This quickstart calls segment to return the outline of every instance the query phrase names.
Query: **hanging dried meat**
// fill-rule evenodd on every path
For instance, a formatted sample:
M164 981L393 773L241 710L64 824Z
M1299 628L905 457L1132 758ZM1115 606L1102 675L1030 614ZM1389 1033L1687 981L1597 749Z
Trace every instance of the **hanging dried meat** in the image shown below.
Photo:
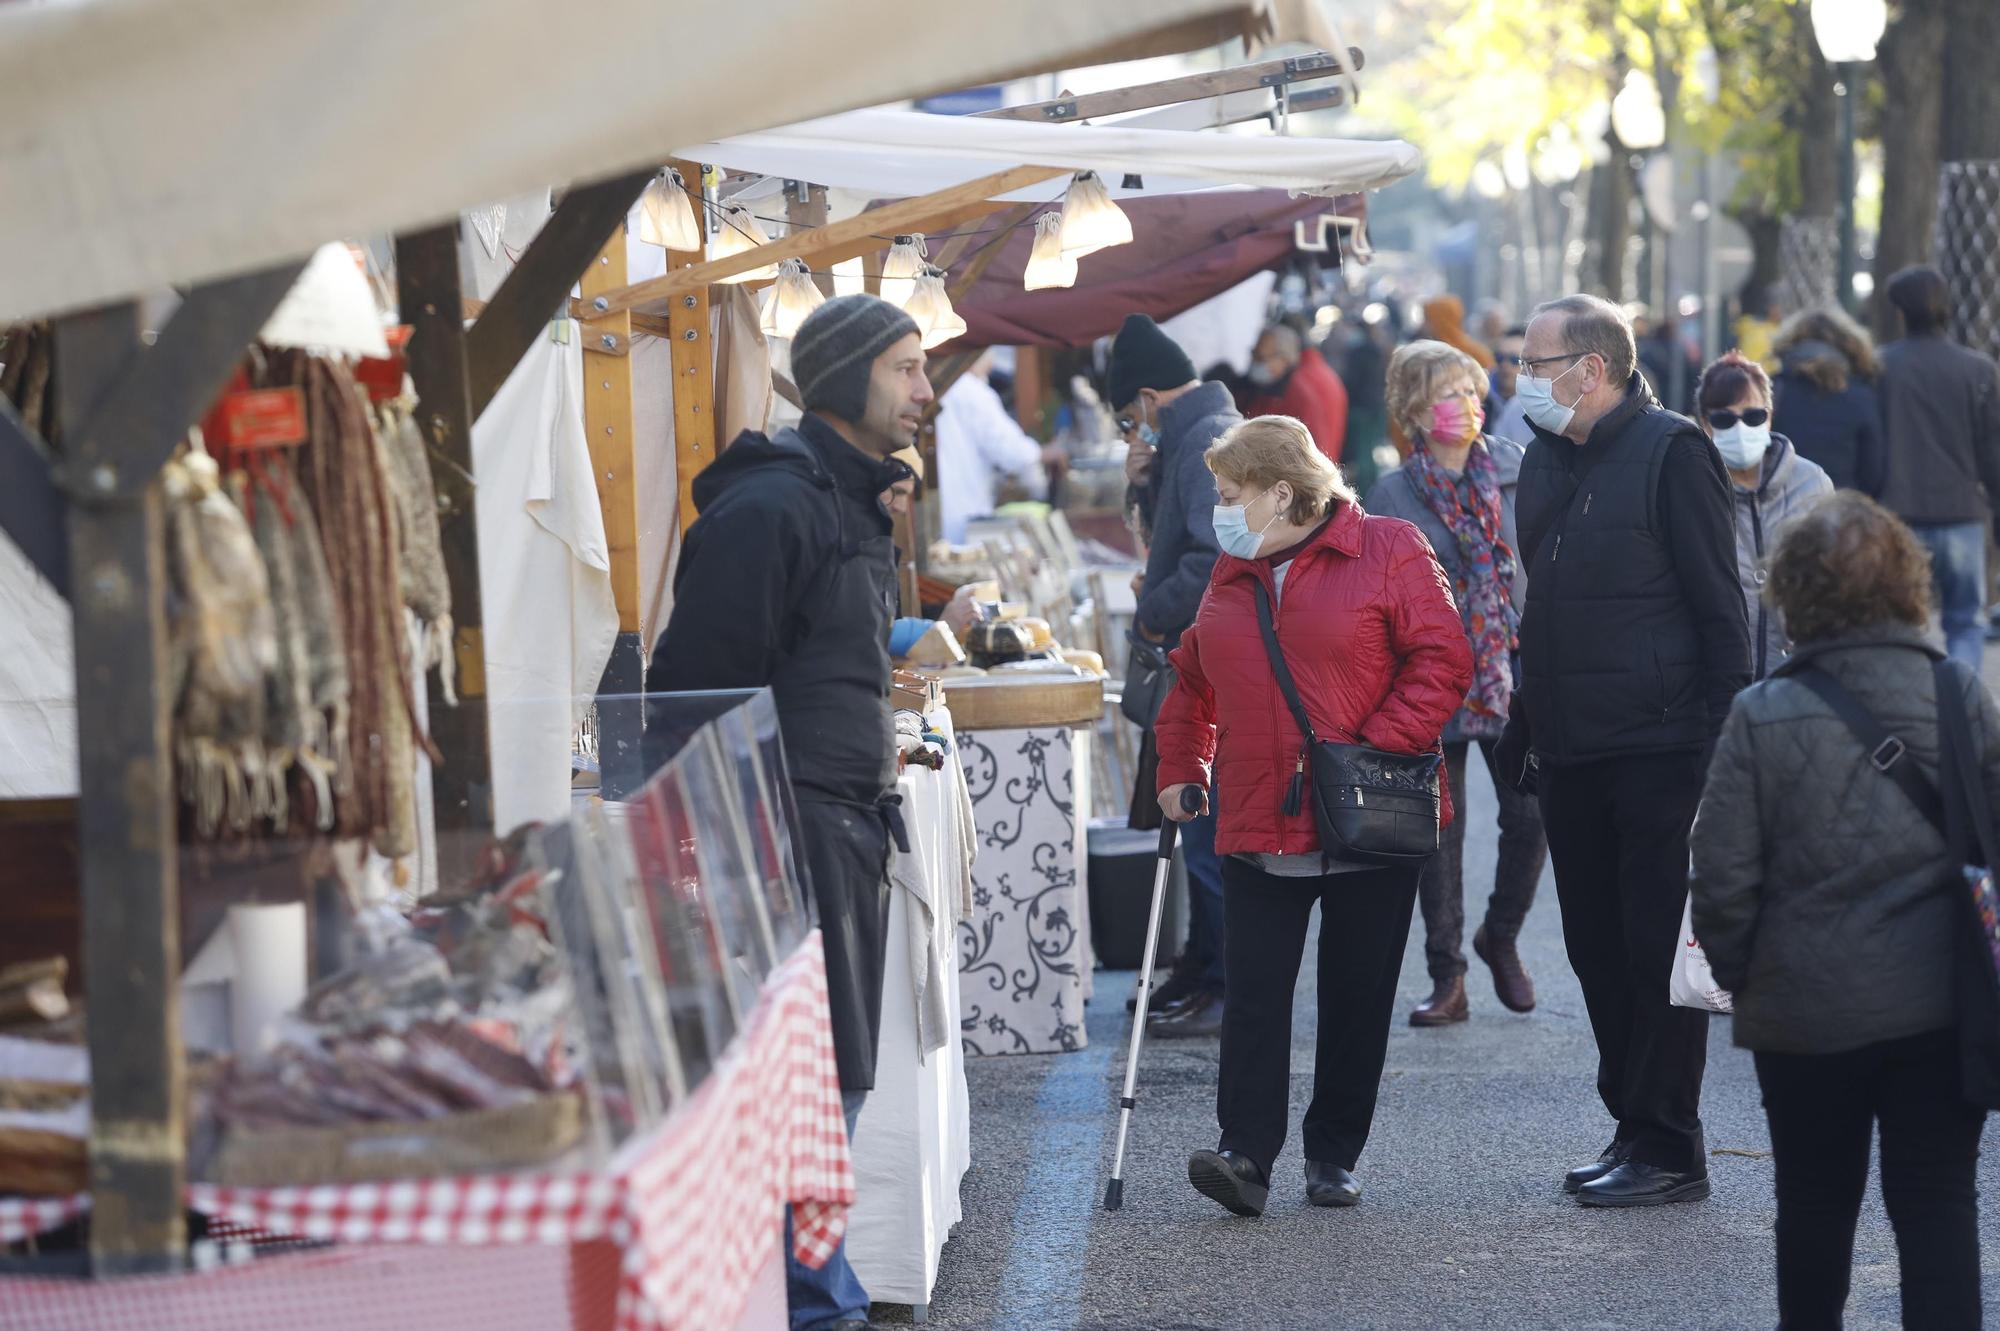
M387 456L388 474L396 494L401 555L400 580L404 601L421 625L415 654L420 671L438 670L442 696L447 705L456 705L451 594L443 554L436 498L425 443L414 418L415 392L406 381L401 395L373 404L374 421Z

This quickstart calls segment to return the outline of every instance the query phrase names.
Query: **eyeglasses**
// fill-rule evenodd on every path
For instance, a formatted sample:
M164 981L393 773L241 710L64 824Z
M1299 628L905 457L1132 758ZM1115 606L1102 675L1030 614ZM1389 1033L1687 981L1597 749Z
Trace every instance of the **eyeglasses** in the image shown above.
M1518 366L1523 363L1520 355L1512 353L1501 352L1496 354L1496 360L1499 365L1506 366Z
M1135 433L1139 423L1134 417L1120 415L1114 421L1116 428L1121 435L1129 435Z
M1763 426L1769 421L1771 414L1768 409L1760 407L1752 407L1739 412L1725 409L1708 411L1705 416L1712 427L1718 430L1733 428L1740 419L1743 424L1753 427Z
M1585 351L1569 351L1548 356L1530 359L1523 358L1519 362L1522 368L1532 370L1537 366L1560 360L1571 359L1593 354Z

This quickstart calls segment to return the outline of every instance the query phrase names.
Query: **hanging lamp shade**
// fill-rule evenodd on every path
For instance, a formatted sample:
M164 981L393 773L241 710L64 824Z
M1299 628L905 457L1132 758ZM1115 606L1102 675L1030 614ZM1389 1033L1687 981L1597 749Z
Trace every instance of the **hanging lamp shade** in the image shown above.
M1062 240L1063 214L1059 210L1042 213L1035 221L1036 233L1031 254L1025 269L1023 283L1027 291L1072 287L1079 273L1076 258L1064 253Z
M767 294L760 323L761 330L767 337L791 339L808 316L824 302L824 297L801 260L793 258L779 262L777 279Z
M708 256L711 261L751 251L768 243L770 238L748 207L740 203L725 205L716 225ZM721 282L734 284L776 278L778 269L774 263L719 279Z
M842 296L866 293L865 265L862 259L857 257L837 262L832 267L835 294Z
M700 252L701 237L693 206L688 196L684 181L677 169L669 168L648 185L642 197L639 237L642 242L681 252Z
M897 235L884 262L880 286L880 298L905 309L916 291L916 282L928 266L926 241L922 232L908 235Z
M1066 193L1061 215L1061 249L1073 260L1105 248L1130 243L1133 237L1130 221L1110 197L1107 189L1095 172L1085 170L1075 175Z
M918 328L923 349L931 350L964 335L967 331L967 323L953 308L944 285L944 272L927 264L922 274L913 280L913 292L904 308Z

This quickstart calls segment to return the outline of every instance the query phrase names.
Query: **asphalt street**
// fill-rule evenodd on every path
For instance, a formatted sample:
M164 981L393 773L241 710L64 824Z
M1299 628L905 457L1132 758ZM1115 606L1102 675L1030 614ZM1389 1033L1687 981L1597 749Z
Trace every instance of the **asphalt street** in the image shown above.
M928 1320L939 1328L1089 1328L1093 1331L1187 1331L1249 1328L1728 1329L1775 1326L1770 1145L1749 1056L1733 1047L1727 1018L1713 1020L1704 1104L1714 1195L1709 1201L1634 1212L1585 1211L1561 1192L1563 1170L1597 1155L1612 1127L1593 1089L1595 1053L1579 990L1566 964L1554 886L1546 873L1521 948L1542 995L1539 1010L1521 1017L1500 1008L1483 965L1471 959L1472 1021L1446 1030L1412 1030L1404 1016L1427 992L1419 918L1413 926L1373 1136L1356 1170L1367 1195L1352 1211L1319 1210L1305 1204L1296 1126L1311 1093L1316 949L1308 943L1293 1032L1292 1129L1263 1219L1237 1219L1192 1190L1184 1173L1187 1153L1214 1144L1215 1044L1154 1042L1144 1052L1122 1212L1103 1212L1129 1021L1123 1006L1135 976L1099 971L1086 1050L1071 1055L979 1058L969 1066L974 1164L963 1185L964 1218L945 1250ZM1856 1244L1849 1331L1900 1326L1895 1243L1872 1181ZM1468 939L1480 916L1495 860L1494 799L1480 764L1473 763L1467 867ZM1982 1220L1989 1292L2000 1289L2000 1216L1990 1204ZM1990 1155L1981 1165L1982 1194L1993 1197L1998 1166ZM908 1310L878 1308L877 1320L906 1321Z

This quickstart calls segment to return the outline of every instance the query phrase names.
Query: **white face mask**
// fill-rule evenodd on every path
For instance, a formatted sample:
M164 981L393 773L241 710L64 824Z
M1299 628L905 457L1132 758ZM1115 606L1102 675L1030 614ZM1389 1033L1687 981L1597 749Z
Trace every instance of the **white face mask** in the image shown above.
M1553 434L1561 434L1574 419L1576 406L1585 394L1579 391L1576 401L1564 405L1555 398L1554 386L1585 363L1581 357L1570 369L1553 378L1545 378L1524 373L1518 375L1516 393L1522 402L1524 413L1531 422Z
M1733 470L1746 470L1761 463L1771 443L1771 430L1769 424L1754 426L1739 421L1736 425L1714 431L1714 442L1726 465Z

